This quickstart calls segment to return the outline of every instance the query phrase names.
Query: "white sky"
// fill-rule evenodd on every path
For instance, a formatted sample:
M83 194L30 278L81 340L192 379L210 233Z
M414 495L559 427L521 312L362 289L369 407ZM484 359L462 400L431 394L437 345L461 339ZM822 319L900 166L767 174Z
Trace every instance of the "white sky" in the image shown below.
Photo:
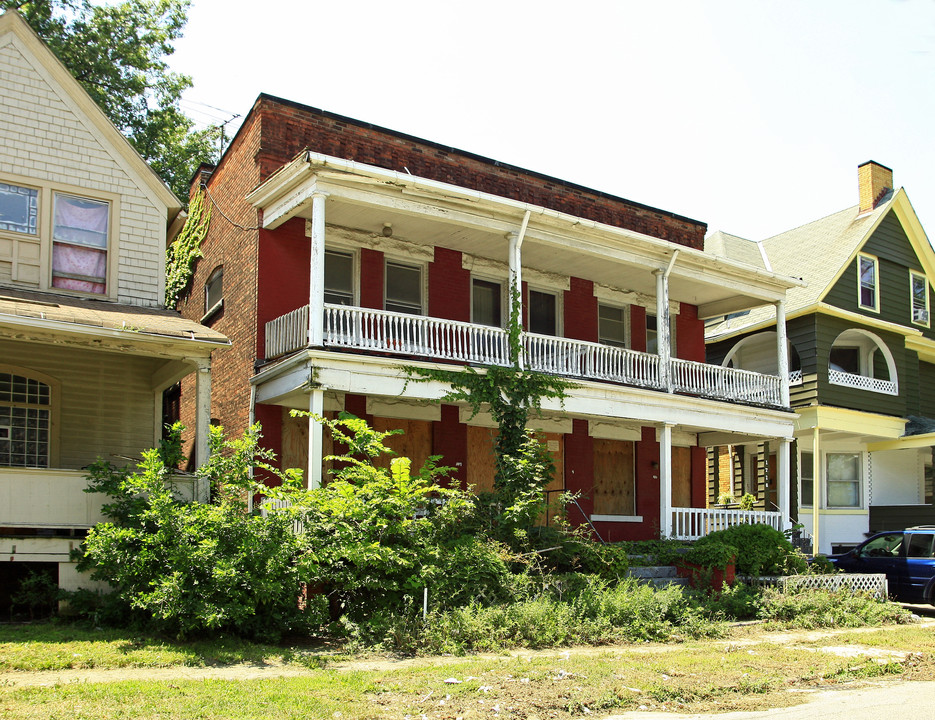
M871 159L893 168L896 186L904 186L931 240L935 240L935 0L629 0L420 2L403 0L266 0L248 5L228 0L193 0L187 31L172 59L173 69L193 76L195 87L187 93L184 108L200 120L246 114L261 91L567 180L708 223L708 227L759 240L857 203L857 165Z

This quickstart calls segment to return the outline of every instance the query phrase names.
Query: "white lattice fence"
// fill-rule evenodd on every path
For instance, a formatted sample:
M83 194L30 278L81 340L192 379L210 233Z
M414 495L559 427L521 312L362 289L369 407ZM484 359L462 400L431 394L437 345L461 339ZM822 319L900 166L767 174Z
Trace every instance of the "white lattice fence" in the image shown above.
M835 591L846 588L854 592L867 592L881 599L886 599L888 595L888 583L885 574L870 574L842 573L840 574L816 575L768 576L756 577L744 576L737 578L748 584L776 586L787 592L805 589L824 589Z

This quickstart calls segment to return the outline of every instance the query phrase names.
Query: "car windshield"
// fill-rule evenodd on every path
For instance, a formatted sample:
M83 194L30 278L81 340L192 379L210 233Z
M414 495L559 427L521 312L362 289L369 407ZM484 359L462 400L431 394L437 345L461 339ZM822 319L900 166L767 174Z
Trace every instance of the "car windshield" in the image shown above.
M860 555L866 557L898 557L902 543L903 537L903 533L892 533L883 535L872 539L866 543L860 551Z

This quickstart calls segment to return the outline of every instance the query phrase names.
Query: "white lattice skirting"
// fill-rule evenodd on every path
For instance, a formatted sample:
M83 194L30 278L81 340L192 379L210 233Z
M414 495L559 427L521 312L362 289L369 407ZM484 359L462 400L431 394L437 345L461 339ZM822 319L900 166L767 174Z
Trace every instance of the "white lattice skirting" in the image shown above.
M867 592L879 599L886 599L888 595L888 583L885 574L866 574L844 573L842 574L815 575L771 576L754 577L744 576L737 578L747 584L777 586L781 588L783 592L788 592L805 589L824 589L835 591L846 588L854 592Z

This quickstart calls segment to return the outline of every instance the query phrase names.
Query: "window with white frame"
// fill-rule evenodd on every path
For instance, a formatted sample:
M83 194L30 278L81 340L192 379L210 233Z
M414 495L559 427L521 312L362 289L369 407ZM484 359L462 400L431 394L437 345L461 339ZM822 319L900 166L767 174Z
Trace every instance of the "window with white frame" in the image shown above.
M624 348L628 347L627 318L627 308L598 303L598 339L601 344Z
M857 258L858 266L858 303L860 308L878 311L879 307L879 263L876 257L860 253Z
M423 314L423 299L422 266L413 265L387 260L385 267L385 302L384 307L387 311L408 314Z
M554 336L558 336L559 332L558 323L558 299L556 294L537 290L530 289L528 293L528 316L529 332L536 334Z
M927 327L930 326L928 281L925 275L914 271L910 271L911 319L913 323Z
M855 508L860 507L861 501L860 487L861 483L860 461L861 457L859 453L826 453L826 480L825 505L830 508Z
M38 199L39 191L34 188L25 187L13 184L0 182L0 230L30 235L38 235Z
M477 324L498 327L503 327L502 296L502 289L500 283L477 278L472 278L472 305L471 314L472 322Z
M8 371L0 371L0 466L45 468L49 466L52 399L50 386L36 379Z
M352 253L326 250L324 265L324 302L329 304L349 306L354 305L354 258Z
M812 507L814 494L814 453L802 451L799 467L800 488L799 505L805 507Z
M52 287L97 294L106 294L107 261L110 207L109 203L63 193L55 193L53 202L52 251Z

